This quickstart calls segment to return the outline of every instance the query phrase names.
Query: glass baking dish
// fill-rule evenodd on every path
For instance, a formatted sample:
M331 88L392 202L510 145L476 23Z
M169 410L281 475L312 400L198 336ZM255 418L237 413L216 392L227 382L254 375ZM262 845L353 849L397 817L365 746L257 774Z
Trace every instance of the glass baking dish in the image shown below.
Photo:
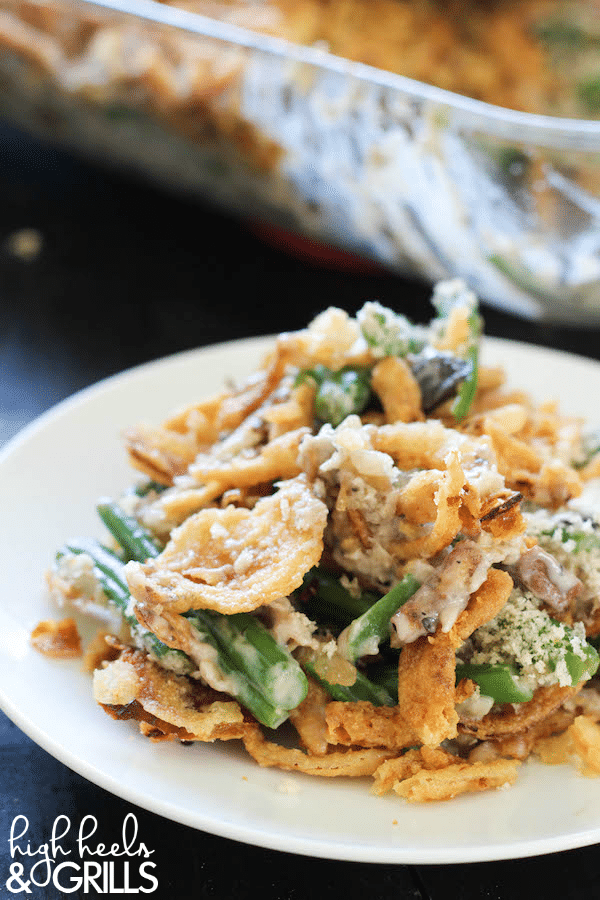
M0 0L0 115L17 126L78 151L152 177L180 191L194 192L234 213L377 261L390 269L432 281L451 276L462 276L486 303L527 318L575 324L600 323L600 122L540 116L497 107L330 54L325 48L301 45L151 0L105 0L102 4L61 0Z

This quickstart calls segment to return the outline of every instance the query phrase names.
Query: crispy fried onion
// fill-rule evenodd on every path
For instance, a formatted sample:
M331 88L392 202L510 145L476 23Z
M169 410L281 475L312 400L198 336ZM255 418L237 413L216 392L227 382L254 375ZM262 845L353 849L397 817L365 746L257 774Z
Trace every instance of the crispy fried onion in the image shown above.
M448 461L453 459L453 453L458 455L463 475L463 482L460 492L460 512L463 530L468 526L473 535L482 530L498 530L501 524L501 536L508 537L519 533L524 528L518 502L521 498L514 490L507 488L504 477L498 470L496 456L491 442L486 435L472 436L444 427L441 422L430 420L424 423L416 422L380 426L373 435L372 443L374 448L390 455L398 469L407 472L419 472L405 491L404 500L397 511L403 515L404 507L415 522L425 522L428 512L431 520L435 490L439 485L439 472L449 471Z
M436 555L454 539L461 529L461 495L466 483L465 473L462 468L458 452L452 450L445 459L446 470L427 473L429 484L425 484L425 496L429 491L432 481L435 486L432 497L435 513L426 525L424 534L417 534L414 538L404 541L394 541L390 548L393 555L402 561L416 557L429 558ZM417 522L411 522L411 511L413 500L407 504L403 491L398 500L398 512L411 524L422 524ZM420 480L422 476L418 475L413 480ZM414 507L419 508L418 502Z
M497 738L486 739L477 743L475 747L469 754L468 759L472 761L489 761L500 757L524 760L533 752L540 757L546 754L550 763L550 746L556 751L555 738L563 735L575 718L575 712L568 711L563 707L559 707L553 713L521 732Z
M551 685L538 688L531 700L518 704L504 704L496 706L489 713L479 720L462 719L458 727L459 732L473 735L482 740L505 737L515 735L525 731L545 719L557 710L563 703L580 689L581 685L572 687L568 686Z
M473 413L464 427L472 434L490 436L497 456L499 469L505 476L508 484L535 502L552 507L558 506L581 492L581 474L574 470L570 462L577 457L581 439L582 419L560 416L555 403L547 403L537 406L522 392L503 392L494 391L483 394L474 406Z
M569 698L563 706L540 724L529 730L537 732L533 747L529 748L546 764L559 764L574 760L584 775L600 774L600 696L595 688L585 685L574 698ZM486 742L504 747L505 741Z
M422 748L410 750L400 757L384 762L375 773L374 794L381 795L393 791L410 802L420 802L448 800L466 792L476 792L509 786L516 780L520 763L516 760L499 759L486 762L471 763L454 756L441 748Z
M414 733L403 718L399 707L374 706L368 701L345 702L341 701L332 701L325 706L325 719L327 727L327 736L329 743L351 746L378 747L399 750L412 746L418 742Z
M600 774L600 727L593 717L582 715L575 718L567 733L573 744L575 750L588 772L595 774Z
M325 714L329 698L325 691L314 680L309 678L309 687L307 695L303 702L290 712L290 720L297 732L303 747L307 749L310 754L316 756L324 756L328 751L330 742Z
M330 307L316 316L307 328L294 332L281 334L277 339L277 352L283 355L288 363L300 369L309 369L321 364L335 371L346 365L368 365L372 360L372 355L361 334L357 321L340 308Z
M94 671L93 687L95 700L115 719L132 719L138 722L141 733L155 740L215 741L241 738L249 726L238 703L227 696L219 693L195 680L169 672L151 660L141 651L125 648L117 659Z
M300 772L311 775L326 777L339 777L343 776L358 777L373 774L384 761L395 755L396 751L377 748L366 748L331 751L323 755L310 755L297 748L287 748L266 739L260 728L256 726L247 730L243 736L244 745L247 751L261 767L275 767L283 770Z
M193 609L211 609L228 614L253 610L283 596L287 596L301 584L304 574L319 561L323 550L323 534L326 524L327 506L315 497L303 475L280 484L275 494L258 501L252 510L231 507L200 510L174 531L164 551L157 557L144 564L129 562L126 568L127 580L135 602L136 615L142 620L147 610L181 613Z
M547 764L558 764L574 761L581 773L587 776L597 776L600 772L600 728L594 716L582 715L575 716L568 728L560 733L539 740L533 747L533 751L540 760Z
M458 647L478 628L495 617L500 611L508 599L513 588L513 581L508 573L500 569L490 568L485 581L471 596L467 606L457 619L449 633L454 646Z
M144 525L164 540L168 540L171 531L183 522L188 517L199 510L215 504L222 493L222 486L220 482L214 481L204 485L189 487L176 485L159 494L151 503L141 506L138 514Z
M486 429L492 440L497 455L499 469L506 478L507 484L524 494L529 499L539 504L553 508L560 506L582 493L582 482L580 476L570 465L557 459L546 460L536 447L516 436L507 434L496 423L490 423Z
M417 737L419 742L429 746L437 746L444 740L455 736L457 732L458 716L455 710L455 648L448 633L440 632L433 637L422 637L404 647L400 655L398 675L399 705L400 714Z
M492 568L481 586L471 597L465 610L460 614L453 627L447 632L439 631L433 636L423 636L404 647L400 655L398 673L399 713L420 742L428 746L438 746L443 740L456 737L459 718L455 708L457 701L455 681L455 650L477 627L493 618L506 602L513 585L512 579L507 573Z
M314 406L315 386L309 382L304 382L292 388L288 397L263 409L261 414L269 429L269 439L273 440L285 433L305 427L312 427L314 419Z
M374 447L392 456L398 468L405 470L429 470L445 468L444 461L451 449L458 450L465 477L465 488L463 494L463 526L468 524L467 513L476 529L477 523L494 534L501 529L501 536L516 534L524 528L518 504L521 483L509 465L499 465L499 446L486 432L463 433L453 428L447 428L439 421L429 420L425 423L415 422L408 424L397 423L380 427L372 439ZM545 476L540 475L540 493L545 479L560 477L558 472L550 471L548 462L544 470ZM556 484L552 494L558 496L560 489ZM561 465L571 479L572 470Z
M224 432L231 431L239 426L247 417L261 406L277 387L284 374L286 366L286 360L284 355L276 344L275 352L266 363L264 367L249 377L237 388L225 395L215 418L215 422L218 432Z
M69 617L56 622L49 620L41 621L32 631L30 640L33 647L39 652L49 657L66 659L82 657L81 639L74 619Z
M124 437L132 465L154 480L166 485L172 485L175 478L185 473L198 454L209 451L221 434L238 428L275 390L284 375L286 362L281 353L276 353L267 366L250 377L240 387L219 394L201 403L187 408L177 413L158 426L138 425L127 430Z
M265 482L279 480L293 477L301 472L298 462L298 450L301 440L311 430L305 426L289 432L285 432L258 449L254 454L250 453L239 454L230 459L221 460L209 454L199 455L189 469L195 481L205 484L218 482L221 487L221 492L234 487L249 487Z
M371 386L383 406L386 423L403 422L411 422L423 419L421 389L409 366L403 359L396 357L386 357L373 367L371 381Z
M382 425L373 432L372 442L373 448L390 455L399 469L406 471L425 469L444 468L444 460L450 450L459 449L463 460L474 476L483 465L489 468L488 479L494 474L495 458L489 441L484 437L475 437L458 432L452 428L447 428L438 420L429 420L425 422L399 423ZM496 479L498 484L502 484L502 479Z
M187 408L176 414L159 426L141 424L128 428L123 435L131 464L153 480L166 485L172 484L174 478L184 472L199 452L210 447L218 437L216 418L225 395L219 394L203 402Z
M159 495L142 513L145 524L158 533L166 534L179 525L189 516L212 503L231 490L244 490L296 476L301 471L297 459L300 441L309 429L303 427L284 433L265 444L225 458L216 453L199 453L185 477L177 479L175 485Z

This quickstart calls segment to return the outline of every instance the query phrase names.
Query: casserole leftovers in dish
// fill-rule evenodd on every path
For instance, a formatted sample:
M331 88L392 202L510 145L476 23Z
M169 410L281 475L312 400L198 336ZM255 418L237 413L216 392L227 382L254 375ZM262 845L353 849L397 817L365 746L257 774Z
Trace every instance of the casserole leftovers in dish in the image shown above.
M432 281L453 275L462 276L485 301L527 316L578 322L600 319L599 184L600 123L598 115L598 5L592 2L381 0L341 0L157 3L146 0L107 0L102 4L56 0L0 0L0 113L26 129L189 193L190 189L239 215L274 224Z

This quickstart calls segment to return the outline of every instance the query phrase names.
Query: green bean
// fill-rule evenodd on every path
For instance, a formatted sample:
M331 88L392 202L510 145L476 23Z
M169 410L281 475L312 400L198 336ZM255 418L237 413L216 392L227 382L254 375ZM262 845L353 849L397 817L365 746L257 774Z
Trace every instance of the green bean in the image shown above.
M130 595L124 572L124 563L113 551L92 540L78 540L69 542L64 549L58 551L57 558L59 560L68 554L78 555L85 554L92 560L94 567L94 575L107 598L121 614L125 621L154 656L170 668L193 670L193 664L182 651L171 648L150 631L141 625L129 607Z
M319 385L315 398L315 411L318 418L324 422L330 422L334 427L340 424L348 415L361 413L366 407L370 398L370 374L364 370L360 370L349 368L345 368L337 372L333 373Z
M375 683L358 670L354 684L348 686L330 682L318 675L313 664L305 661L304 666L311 676L334 700L350 702L363 701L368 701L377 706L393 706L397 702L384 686Z
M572 651L568 650L565 655L565 663L570 676L573 687L578 684L583 680L589 680L596 672L600 663L600 658L596 649L591 644L587 643L585 647L585 658L583 658Z
M478 302L474 293L468 289L464 283L458 280L437 283L432 296L432 302L438 313L438 317L435 321L439 330L443 331L447 320L454 309L465 308L469 309L468 321L468 332L466 352L466 358L470 364L470 371L460 386L451 410L456 421L460 421L468 414L476 393L478 381L479 353L479 346L483 325L478 309Z
M126 613L130 595L124 574L124 564L120 557L112 551L95 541L91 540L77 540L68 542L63 549L57 551L56 558L59 560L69 554L77 555L86 554L92 559L96 576L104 592L112 603L127 617Z
M589 464L600 452L600 431L594 431L583 434L581 441L581 458L573 461L572 464L577 469L582 468Z
M600 535L597 531L593 532L588 532L564 526L559 526L552 530L544 530L540 533L546 537L554 538L559 531L560 542L564 544L568 543L574 545L570 552L575 554L600 549Z
M286 648L279 645L267 629L253 615L242 613L227 616L207 610L196 610L184 615L204 641L216 651L218 669L225 676L231 693L264 725L275 728L287 718L290 710L296 707L305 698L308 688L307 679L299 665ZM99 505L98 509L106 525L128 554L139 561L158 555L160 549L149 532L134 519L123 514L117 505L107 502Z
M358 368L347 366L339 370L333 371L319 364L314 369L302 371L296 379L296 384L311 379L316 383L315 404L315 415L322 422L327 422L336 427L348 416L352 414L360 414L366 407L371 397L370 378L370 371L365 368Z
M579 99L586 107L591 112L597 114L600 110L600 77L595 76L582 80L577 85L577 95Z
M338 647L343 656L353 662L365 655L375 655L378 651L379 645L389 637L391 628L390 621L392 617L398 610L420 587L420 583L412 575L408 574L386 594L382 597L368 610L350 623L338 637Z
M491 158L497 161L498 167L503 174L515 178L520 178L526 173L531 159L519 148L509 146L498 148L495 152L491 150Z
M368 666L368 673L369 679L372 683L385 689L393 699L394 703L398 703L398 657L392 662L385 661L375 663Z
M155 557L161 552L162 548L156 539L133 517L128 515L115 503L109 500L104 500L97 505L97 510L105 525L117 542L127 554L129 558L143 563L149 558Z
M271 634L253 615L242 613L225 616L206 610L195 610L184 615L204 641L212 646L217 652L217 664L222 673L230 680L227 690L249 709L262 724L274 728L287 719L290 710L299 705L305 697L308 689L308 682L300 666L287 649L279 645Z
M457 664L456 669L456 683L465 678L472 680L479 685L481 693L492 698L496 703L518 703L530 701L533 696L533 690L520 688L516 681L517 671L515 667L507 664Z
M419 353L425 345L422 330L403 315L399 314L375 301L367 301L359 312L357 317L363 337L369 346L384 356L406 357L409 353Z
M534 30L538 37L545 43L551 46L559 45L563 48L578 49L585 47L589 43L593 44L595 39L592 35L588 34L580 27L574 23L568 21L554 20L549 20L538 23L534 26Z
M469 412L476 394L478 382L479 356L479 339L481 331L481 321L478 313L473 313L468 320L470 334L467 355L471 365L471 370L459 388L457 396L452 406L452 413L456 421L460 422Z
M167 489L167 486L158 482L151 480L146 481L135 486L132 490L135 495L141 498L146 496L152 492L159 494L163 492Z
M492 265L506 278L513 284L520 289L540 299L547 299L543 286L537 276L530 269L523 265L518 263L514 263L498 254L492 254L487 257L488 262Z
M482 694L490 697L499 703L519 703L531 700L534 692L530 689L521 687L516 680L518 674L516 666L508 664L456 664L456 679L457 683L464 678L468 678L478 684ZM571 685L575 686L583 680L587 680L593 676L597 670L600 660L597 651L588 643L585 648L585 659L571 650L566 651L564 659L571 681Z
M348 625L352 620L368 610L378 599L377 595L369 592L362 592L357 596L350 593L340 582L339 577L321 568L315 568L305 575L304 585L310 590L306 603L310 617L315 619L319 624L335 624L341 627Z

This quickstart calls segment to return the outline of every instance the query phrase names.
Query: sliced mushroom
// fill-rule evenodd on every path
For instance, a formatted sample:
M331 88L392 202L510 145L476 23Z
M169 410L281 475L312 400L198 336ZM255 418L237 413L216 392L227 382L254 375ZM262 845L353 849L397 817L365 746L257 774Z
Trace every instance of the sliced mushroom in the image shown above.
M486 577L490 562L479 547L471 541L463 540L448 554L438 572L421 586L409 600L390 620L395 632L393 636L393 643L399 646L410 643L422 635L434 633L440 624L443 631L448 631L466 606L472 593L480 587Z
M422 397L422 408L425 413L429 412L455 393L458 387L470 374L473 364L468 360L462 359L446 352L437 351L431 347L427 347L418 354L408 356L407 361L415 378L419 385Z
M521 586L530 591L551 609L557 613L563 613L570 609L575 600L582 591L583 585L576 575L562 567L554 557L537 545L521 555L514 567L510 571Z

